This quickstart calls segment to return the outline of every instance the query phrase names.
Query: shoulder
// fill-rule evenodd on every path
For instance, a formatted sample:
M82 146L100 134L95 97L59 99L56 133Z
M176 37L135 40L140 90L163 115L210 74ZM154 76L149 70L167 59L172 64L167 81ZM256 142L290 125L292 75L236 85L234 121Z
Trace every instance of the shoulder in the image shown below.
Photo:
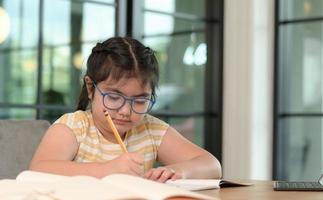
M141 152L145 152L145 156L148 156L149 159L156 159L157 155L158 149L169 127L170 127L169 124L159 119L148 114L146 114L139 123L139 124L134 127L131 131L129 131L126 137L128 142L129 147L134 148L143 148L139 151Z
M79 110L71 113L67 113L63 115L53 123L61 123L69 125L73 125L75 123L84 122L88 121L89 117L89 111L83 111Z
M142 122L138 125L140 126L144 125L147 129L151 130L162 131L166 131L168 129L169 125L169 124L151 115L147 114L143 117L143 118Z
M146 114L138 125L135 126L130 133L130 135L139 135L143 136L144 135L148 136L149 134L149 138L153 138L155 140L161 140L167 131L169 127L169 124L155 117L148 114Z
M79 110L71 113L67 113L62 116L57 120L53 123L56 124L63 124L65 125L72 130L72 131L76 136L78 139L78 140L85 136L89 126L90 126L90 121L92 118L92 116L91 111L83 111Z
M65 124L71 128L76 127L82 126L83 125L88 124L91 117L92 116L90 111L85 111L79 110L74 112L68 113L67 113L63 115L58 119L54 122L54 124L58 123Z

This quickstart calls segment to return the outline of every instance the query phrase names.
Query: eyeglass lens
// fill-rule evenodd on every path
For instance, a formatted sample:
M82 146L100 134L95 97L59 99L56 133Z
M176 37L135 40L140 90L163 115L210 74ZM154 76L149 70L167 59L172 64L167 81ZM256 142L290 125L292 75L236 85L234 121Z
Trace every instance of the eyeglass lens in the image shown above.
M120 94L116 93L106 93L104 96L104 105L109 109L118 109L122 107L127 102L125 101L130 101L130 104L133 111L137 113L141 113L142 114L147 112L151 109L152 105L152 101L149 99L142 97L131 98L127 98Z

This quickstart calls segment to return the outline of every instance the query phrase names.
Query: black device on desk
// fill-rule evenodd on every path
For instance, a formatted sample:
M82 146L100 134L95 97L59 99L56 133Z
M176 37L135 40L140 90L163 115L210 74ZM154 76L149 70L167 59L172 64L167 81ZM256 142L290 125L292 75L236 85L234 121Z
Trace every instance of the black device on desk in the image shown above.
M322 174L319 179L319 180L315 182L313 181L275 181L273 186L274 190L279 191L323 191L323 174Z

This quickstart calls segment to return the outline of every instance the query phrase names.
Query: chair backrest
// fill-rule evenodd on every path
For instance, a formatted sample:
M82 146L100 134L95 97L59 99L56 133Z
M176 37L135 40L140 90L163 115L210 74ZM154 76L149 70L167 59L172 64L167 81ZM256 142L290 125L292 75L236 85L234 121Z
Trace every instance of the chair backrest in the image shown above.
M16 178L17 174L24 170L28 169L29 164L36 149L41 139L46 131L50 125L49 121L41 120L0 120L0 179L7 178Z

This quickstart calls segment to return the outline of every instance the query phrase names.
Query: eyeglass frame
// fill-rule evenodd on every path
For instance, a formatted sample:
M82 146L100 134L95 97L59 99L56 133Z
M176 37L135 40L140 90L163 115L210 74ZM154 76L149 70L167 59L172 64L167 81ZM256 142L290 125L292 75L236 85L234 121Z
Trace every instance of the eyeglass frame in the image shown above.
M145 114L149 112L152 108L154 105L156 101L153 95L151 95L151 98L141 97L140 98L141 99L145 99L150 101L150 103L148 107L146 112L142 113L138 112L133 109L133 106L134 100L139 98L140 97L128 97L120 93L116 92L111 92L113 91L107 92L102 92L100 88L99 88L95 82L93 82L94 87L99 91L102 96L102 100L104 107L110 110L118 110L123 107L126 103L128 100L130 103L130 105L131 111L135 112L137 114ZM109 95L109 93L116 94L122 97L124 100L120 107L112 109L107 107L104 102L105 102L104 100L105 96Z

